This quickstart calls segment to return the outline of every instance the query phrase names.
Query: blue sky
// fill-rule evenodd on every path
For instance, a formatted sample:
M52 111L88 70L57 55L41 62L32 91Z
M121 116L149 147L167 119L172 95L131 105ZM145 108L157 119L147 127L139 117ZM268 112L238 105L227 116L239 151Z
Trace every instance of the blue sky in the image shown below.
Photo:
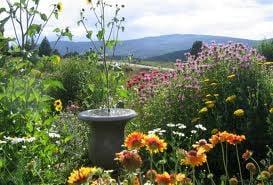
M114 3L124 4L126 7L121 13L127 20L125 24L126 30L121 36L121 39L124 40L169 34L198 34L215 35L228 36L252 39L273 38L273 0L108 0ZM60 16L59 20L52 20L49 24L45 33L50 39L54 39L54 33L51 31L56 27L70 27L74 36L74 41L80 41L85 40L85 33L83 27L77 26L77 22L81 8L87 7L86 3L82 0L62 0L64 6L64 10ZM49 11L49 4L59 2L54 0L42 0L42 11ZM92 28L94 21L94 17L89 17L90 22L89 27Z

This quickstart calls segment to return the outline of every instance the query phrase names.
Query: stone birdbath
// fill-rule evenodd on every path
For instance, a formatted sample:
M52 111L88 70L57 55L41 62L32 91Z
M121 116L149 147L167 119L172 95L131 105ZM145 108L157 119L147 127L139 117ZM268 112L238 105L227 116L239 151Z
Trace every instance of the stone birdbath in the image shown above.
M95 109L84 111L79 114L79 119L84 121L90 126L89 143L89 149L88 154L89 152L89 158L93 165L104 168L109 170L116 168L116 163L114 160L116 153L121 151L122 149L121 147L124 141L124 130L127 122L137 116L137 114L134 110L126 109L115 108L110 110L106 109Z

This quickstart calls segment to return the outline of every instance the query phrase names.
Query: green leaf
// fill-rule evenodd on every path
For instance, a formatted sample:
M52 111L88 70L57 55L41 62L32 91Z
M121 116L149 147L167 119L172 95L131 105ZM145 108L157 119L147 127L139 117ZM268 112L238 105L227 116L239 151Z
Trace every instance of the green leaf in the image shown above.
M48 19L46 14L42 13L41 12L40 16L43 21L47 21Z
M95 85L93 84L88 84L88 89L93 93L95 89Z
M119 88L118 87L117 92L119 96L119 97L124 98L128 98L128 91L124 88Z
M61 31L60 28L56 28L52 31L58 33Z
M32 123L28 122L26 125L27 128L29 132L33 132L33 127Z
M82 21L77 21L77 26L79 26L80 25Z
M64 31L63 36L69 37L67 38L71 41L73 36L71 32L70 31L69 32L65 32Z
M44 121L44 125L49 126L54 122L54 118L52 117L49 118Z
M116 42L115 40L110 40L106 42L106 46L111 49L115 46Z
M0 8L0 15L3 11L4 12L7 10L4 8Z
M58 12L55 12L54 15L57 20L58 18Z
M98 30L97 37L99 40L103 40L105 34L105 30L103 29L99 31Z
M2 159L0 159L0 169L4 167L5 165L5 161Z
M73 137L74 136L70 135L68 136L64 139L64 143L66 143L72 139Z
M38 4L40 0L33 0L33 2L37 5Z
M92 39L92 37L93 31L88 31L86 36L88 39Z
M0 28L4 27L4 26L9 19L11 17L9 16L1 20L0 21Z
M40 32L41 29L41 25L33 24L29 27L27 34L31 37L32 37Z
M60 81L54 80L45 80L44 82L45 90L52 89L64 89L63 85Z

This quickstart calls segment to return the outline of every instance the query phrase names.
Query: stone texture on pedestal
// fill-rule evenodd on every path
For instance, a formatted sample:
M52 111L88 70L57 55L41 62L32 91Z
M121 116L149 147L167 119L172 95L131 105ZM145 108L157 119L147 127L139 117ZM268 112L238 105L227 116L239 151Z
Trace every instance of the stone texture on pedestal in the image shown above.
M95 110L90 110L79 113L79 119L80 119L88 123L90 127L89 144L89 158L93 165L107 169L115 169L117 163L114 161L115 153L120 152L122 148L121 147L124 141L124 129L128 121L133 118L137 115L134 110L126 109L111 109L110 113L104 109L93 109Z

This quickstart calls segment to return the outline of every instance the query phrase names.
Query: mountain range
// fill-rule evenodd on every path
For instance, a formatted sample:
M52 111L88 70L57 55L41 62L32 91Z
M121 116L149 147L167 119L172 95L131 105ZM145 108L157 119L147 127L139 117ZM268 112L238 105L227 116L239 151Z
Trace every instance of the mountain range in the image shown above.
M203 35L185 34L175 34L171 35L167 35L151 37L147 37L139 39L121 41L118 45L116 51L116 55L121 56L125 56L132 55L137 58L146 59L156 59L164 57L166 54L169 61L169 56L173 54L178 56L186 51L183 50L187 50L192 47L193 42L198 40L207 43L214 41L218 43L226 43L230 41L243 43L252 46L258 42L255 40L251 40L239 38L226 37L222 36ZM69 52L73 52L84 53L92 48L92 44L89 42L80 42L60 41L57 46L58 51L63 55ZM99 46L99 42L95 42L95 46ZM52 47L54 44L54 42L51 42Z

